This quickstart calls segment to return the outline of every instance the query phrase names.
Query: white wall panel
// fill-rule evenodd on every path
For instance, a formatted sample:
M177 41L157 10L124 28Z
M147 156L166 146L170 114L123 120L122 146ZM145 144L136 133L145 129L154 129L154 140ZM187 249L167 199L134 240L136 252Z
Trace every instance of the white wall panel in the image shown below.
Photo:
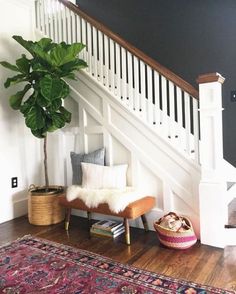
M4 222L27 213L27 189L31 183L41 184L42 178L40 140L35 138L25 126L24 120L19 111L12 110L9 105L9 97L22 89L22 85L18 85L5 89L3 85L7 77L14 76L13 72L6 69L1 66L0 69L0 131L1 135L0 146L0 161L1 165L0 170L1 187L0 208L0 223ZM33 14L33 1L19 0L10 0L6 1L0 0L0 52L1 60L5 60L14 64L16 59L26 52L23 47L19 45L16 41L12 39L12 35L20 35L26 39L34 39L33 28L34 26L32 18ZM18 177L18 187L13 189L11 187L11 177Z
M87 86L84 82L80 81L81 82L71 81L70 82L70 83L81 95L86 97L86 102L90 104L93 109L100 114L104 113L103 112L103 106L102 99L92 88L88 89ZM88 91L89 89L89 94L88 96Z
M77 102L73 99L71 97L67 97L64 101L64 107L69 111L72 113L73 113L71 120L70 127L78 127L79 125L79 115L77 110L78 106Z
M87 134L88 140L88 152L92 152L98 149L103 147L103 134L89 134L88 136Z
M163 209L163 184L160 178L156 176L156 174L144 163L146 162L142 162L141 161L140 166L139 185L141 190L148 195L156 195L156 203L158 208Z
M101 124L96 121L88 112L87 115L87 126L90 126L88 127L93 126L101 126Z
M118 140L115 137L111 136L112 138L112 160L114 165L123 164L128 164L127 175L127 185L133 186L132 179L131 160L131 152Z

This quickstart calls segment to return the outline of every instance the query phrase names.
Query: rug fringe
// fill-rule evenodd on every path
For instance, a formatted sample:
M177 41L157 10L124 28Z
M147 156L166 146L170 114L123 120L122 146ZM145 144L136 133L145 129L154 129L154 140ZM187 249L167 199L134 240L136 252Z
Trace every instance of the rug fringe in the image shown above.
M11 244L24 239L28 239L34 237L30 234L28 234L21 237L18 237L18 238L7 242L2 244L0 244L0 249L2 249L2 248L10 245Z

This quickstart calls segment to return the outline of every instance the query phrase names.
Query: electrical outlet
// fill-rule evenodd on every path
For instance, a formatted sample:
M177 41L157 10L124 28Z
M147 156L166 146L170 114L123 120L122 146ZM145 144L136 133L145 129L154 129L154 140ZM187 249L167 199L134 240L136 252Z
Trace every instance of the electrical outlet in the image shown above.
M11 186L12 188L16 188L18 185L18 178L16 177L12 177L11 180Z
M230 96L231 102L236 102L236 90L232 90L231 93L231 98Z

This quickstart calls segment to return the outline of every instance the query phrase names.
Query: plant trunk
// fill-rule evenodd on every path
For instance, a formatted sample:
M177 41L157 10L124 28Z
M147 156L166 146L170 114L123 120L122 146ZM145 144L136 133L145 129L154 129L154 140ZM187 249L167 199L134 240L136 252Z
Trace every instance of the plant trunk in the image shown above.
M47 133L44 139L44 170L45 178L45 182L46 190L49 186L48 171L47 161Z

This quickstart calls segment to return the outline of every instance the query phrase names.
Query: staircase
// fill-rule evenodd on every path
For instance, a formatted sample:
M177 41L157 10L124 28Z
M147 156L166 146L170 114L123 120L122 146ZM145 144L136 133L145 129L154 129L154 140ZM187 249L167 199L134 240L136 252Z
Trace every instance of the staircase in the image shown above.
M56 42L81 42L87 45L81 56L88 64L88 69L78 74L78 81L70 82L72 93L69 105L76 119L69 128L64 129L62 137L64 159L63 172L65 184L71 185L71 170L68 156L69 151L88 152L102 146L106 147L106 162L110 164L129 163L128 184L137 186L145 193L149 193L157 197L157 206L149 215L148 219L151 227L154 220L171 210L187 215L191 218L197 234L205 244L222 247L236 242L233 236L224 226L227 222L229 197L226 185L228 174L236 181L233 168L223 160L221 87L224 79L218 74L199 76L200 93L189 84L130 44L82 11L78 7L66 0L36 0L35 5L36 16L35 21L37 39L47 35ZM218 212L223 212L217 223L217 229L214 228L214 219ZM211 204L213 212L208 215ZM225 174L221 173L224 166Z

